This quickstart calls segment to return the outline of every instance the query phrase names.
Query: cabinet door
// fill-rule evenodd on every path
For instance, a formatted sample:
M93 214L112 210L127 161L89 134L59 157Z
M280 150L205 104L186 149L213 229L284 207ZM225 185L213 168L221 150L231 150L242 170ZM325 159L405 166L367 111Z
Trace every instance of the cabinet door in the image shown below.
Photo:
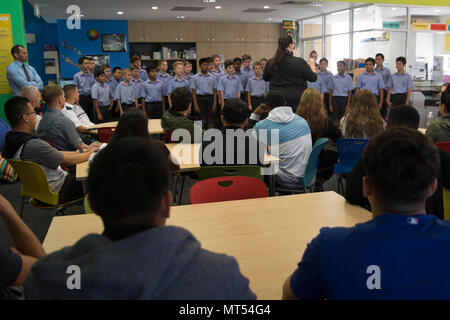
M129 42L145 42L144 31L144 22L136 21L129 21L128 26Z
M144 33L146 43L147 42L158 42L162 41L161 30L161 23L159 22L145 22Z
M179 35L179 23L177 22L162 22L160 26L161 26L161 30L162 40L164 42L174 42L179 41L180 36Z
M210 34L211 36L211 41L216 42L226 42L227 40L226 29L228 24L226 23L209 23Z
M238 38L241 43L242 41L242 43L251 41L252 37L250 27L251 24L249 23L239 23L238 26Z
M277 44L275 43L253 43L253 50L254 54L252 55L253 61L256 61L261 59L262 58L270 59L274 56L277 49Z
M266 25L267 29L267 38L268 36L267 42L276 43L278 43L278 40L281 36L281 25L277 23L278 24L273 24L271 23Z
M236 42L240 42L240 40L241 36L239 23L227 23L224 31L226 35L226 42L232 43Z
M236 57L241 57L242 55L242 47L241 43L228 43L226 44L225 53L225 59L232 59Z
M210 23L201 22L197 22L195 25L196 33L196 41L203 42L211 41L211 32Z
M249 30L249 37L248 41L251 42L257 43L258 42L267 42L268 37L267 30L267 24L261 23L251 23L248 28Z
M197 42L197 60L199 60L201 58L210 56L211 49L212 43L210 42Z
M197 41L196 36L196 27L195 23L191 22L180 22L179 25L179 41L184 42L193 42Z

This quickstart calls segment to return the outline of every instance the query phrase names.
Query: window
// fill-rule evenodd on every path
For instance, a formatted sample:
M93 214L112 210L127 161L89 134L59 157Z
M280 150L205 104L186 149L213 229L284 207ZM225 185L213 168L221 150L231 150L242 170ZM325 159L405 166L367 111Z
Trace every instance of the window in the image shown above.
M312 18L311 19L307 19L303 21L303 38L322 36L322 24L323 26L322 20L322 16L318 17Z
M348 10L344 10L346 11L341 11L330 14L325 16L326 28L326 35L336 34L343 33L348 33L349 31L349 17L350 11Z
M373 5L365 7L354 9L354 30L356 31L360 30L377 29L385 28L392 29L407 29L406 23L407 19L406 12L407 11L405 7L396 7L380 6Z
M326 37L326 44L325 42L326 47L325 56L327 57L329 64L329 69L333 74L337 74L337 62L346 58L350 58L349 46L350 40L350 34L344 34L342 35L338 35Z

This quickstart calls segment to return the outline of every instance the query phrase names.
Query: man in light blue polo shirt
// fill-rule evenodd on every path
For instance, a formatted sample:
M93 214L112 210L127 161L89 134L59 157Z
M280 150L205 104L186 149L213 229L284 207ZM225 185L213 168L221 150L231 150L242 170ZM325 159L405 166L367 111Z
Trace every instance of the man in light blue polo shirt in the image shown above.
M450 257L448 250L450 243L450 223L439 219L435 215L425 215L426 199L434 194L437 187L437 180L440 170L440 158L438 148L431 143L426 136L414 129L403 127L393 127L372 139L365 148L362 158L365 175L362 179L364 196L368 199L371 205L373 219L349 228L339 227L321 229L319 235L309 243L296 270L285 282L283 292L284 299L394 299L450 299L450 279L447 274L450 269Z
M391 73L389 69L384 67L383 63L385 59L383 54L381 53L377 53L375 57L376 65L374 72L380 74L383 80L385 87L383 90L384 95L382 96L384 97L381 112L382 117L386 120L388 112L387 113L388 105L386 100L387 96L387 85L391 77Z
M346 68L346 64L345 61L338 61L337 64L338 74L332 77L332 82L331 82L329 102L330 110L332 118L337 125L343 116L348 108L350 104L352 96L353 84L352 78L345 72Z
M384 90L385 86L382 78L380 74L374 72L375 60L370 57L366 59L365 64L366 71L357 77L355 88L356 93L361 89L365 89L369 90L376 95L380 113L382 108L384 96Z
M32 86L36 87L41 91L43 88L43 83L40 77L36 71L33 67L26 63L28 60L28 56L27 51L22 45L16 45L11 49L11 53L14 59L14 61L8 66L6 76L13 95L15 96L19 96L20 91L23 87L28 86Z

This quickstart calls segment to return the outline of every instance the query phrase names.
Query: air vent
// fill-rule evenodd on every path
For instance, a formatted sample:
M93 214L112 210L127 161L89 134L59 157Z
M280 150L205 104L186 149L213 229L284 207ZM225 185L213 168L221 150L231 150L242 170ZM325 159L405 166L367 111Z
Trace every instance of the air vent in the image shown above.
M288 0L283 2L279 4L282 5L290 5L303 6L308 5L312 3L312 1L304 0L306 1L296 0Z
M250 13L270 13L276 11L276 9L266 9L254 8L250 8L241 12Z
M170 10L173 11L184 11L197 12L201 11L207 7L174 7Z

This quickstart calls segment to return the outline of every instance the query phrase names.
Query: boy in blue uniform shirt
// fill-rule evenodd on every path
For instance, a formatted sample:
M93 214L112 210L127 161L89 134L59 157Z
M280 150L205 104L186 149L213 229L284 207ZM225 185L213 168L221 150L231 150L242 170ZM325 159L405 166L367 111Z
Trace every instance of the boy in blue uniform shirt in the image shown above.
M80 94L79 99L80 105L88 115L92 115L93 105L91 95L91 89L93 85L94 85L96 81L93 74L90 72L91 68L91 61L86 57L84 56L79 59L79 64L81 71L75 74L73 78L73 84L78 87L79 93Z
M317 74L319 79L321 79L324 86L324 103L329 115L331 112L329 108L329 100L330 94L329 94L332 84L333 79L332 81L333 74L329 71L327 70L328 66L328 60L325 58L321 58L319 62L319 71Z
M220 78L218 83L217 90L220 96L220 105L222 110L225 103L228 99L235 98L241 98L241 92L244 90L242 84L241 80L234 74L234 65L232 60L225 60L225 75Z
M111 121L111 110L113 102L113 98L109 86L105 82L105 73L103 67L96 67L94 71L94 75L97 82L93 86L91 92L93 103L94 108L93 117L94 123L108 122Z
M329 96L329 109L332 115L332 119L333 119L337 125L342 117L349 106L352 98L353 82L352 78L345 72L346 68L346 65L344 61L338 61L337 64L338 74L332 77L332 79Z
M381 111L381 115L385 118L387 117L387 106L388 108L387 99L387 85L391 77L391 73L389 69L385 68L383 65L385 59L383 54L381 53L377 53L375 57L376 64L375 73L378 73L382 77L385 88L383 90L383 97L384 97Z
M203 120L204 127L208 126L207 122L211 123L213 119L212 115L216 112L217 104L216 105L217 97L217 82L216 78L212 74L208 72L208 58L202 58L199 60L200 72L192 78L191 85L194 109L197 116L200 120Z
M109 82L108 80L107 83L109 86L113 97L115 96L115 92L117 87L121 81L122 77L122 69L117 66L113 68L112 72L112 76ZM111 115L113 119L117 117L115 116L118 115L117 102L113 100L113 105L111 111ZM105 73L106 75L106 70Z
M187 87L190 91L190 85L189 80L187 80L184 76L184 65L182 61L176 61L173 65L174 73L175 71L175 76L169 80L168 85L168 89L167 89L169 105L170 107L172 106L171 99L171 94L176 88L181 87Z
M283 292L284 299L438 299L450 299L450 279L447 274L450 267L450 257L447 252L450 242L450 223L439 219L435 215L425 215L425 201L436 191L440 165L438 148L431 143L426 136L414 129L403 127L393 127L372 139L365 148L362 158L365 175L363 179L363 194L371 203L373 219L350 228L337 227L333 228L322 228L318 236L309 243L296 271L285 282Z
M242 72L241 68L242 64L242 60L240 57L236 57L233 59L234 71L234 75L236 75L240 80L242 84L242 88L246 88L247 83L248 79L248 75L247 74ZM241 93L240 98L245 101L246 100L245 98L244 89L242 89Z
M140 56L136 55L133 55L130 59L130 68L131 70L133 65L134 66L139 70L138 74L138 78L144 82L148 80L148 76L146 70L142 68L142 62Z
M131 65L130 69L132 77L130 81L130 83L134 86L135 96L137 100L137 105L135 106L139 109L143 110L144 108L144 104L141 97L142 88L143 82L139 77L139 75L140 71L138 67L134 65Z
M253 112L261 103L264 103L264 98L265 94L269 91L269 83L265 81L262 77L263 68L260 62L255 62L253 66L254 76L250 77L247 83L246 91L247 93L247 101L249 110Z
M184 69L184 78L189 81L189 85L191 82L193 77L192 70L192 65L191 63L187 61L183 61Z
M369 90L376 95L379 109L381 113L383 103L384 95L384 89L385 87L382 76L374 71L375 61L373 58L370 57L365 60L365 65L366 71L360 75L358 77L356 81L355 88L355 94L361 89L365 89Z
M172 77L167 73L168 68L168 64L166 60L159 60L158 63L157 67L158 67L157 79L162 82L163 87L162 90L163 100L166 106L168 105L168 83Z
M251 61L252 63L252 58L250 55L246 54L245 53L242 57L242 62L244 66L244 67L241 71L242 73L246 75L247 79L249 79L255 75L254 71L252 70Z
M117 106L119 110L121 116L125 110L132 108L136 108L138 102L136 96L135 87L130 83L131 79L131 73L130 69L126 68L122 70L123 77L123 81L117 86L114 98L117 102Z
M407 73L404 70L406 63L406 59L403 57L398 57L396 60L397 73L394 73L390 78L387 84L388 91L387 92L387 103L389 107L401 105L409 105L410 102L411 90L413 88L413 84L411 76Z
M149 80L145 81L142 87L141 97L145 100L145 113L149 119L161 119L162 115L165 110L165 106L164 102L162 98L162 82L157 79L157 75L156 68L150 68L148 74Z
M325 85L321 78L317 77L317 80L314 82L307 81L307 87L310 88L314 88L318 90L321 96L322 101L324 101L324 97ZM316 73L318 73L319 69L319 67L317 63L316 65Z

